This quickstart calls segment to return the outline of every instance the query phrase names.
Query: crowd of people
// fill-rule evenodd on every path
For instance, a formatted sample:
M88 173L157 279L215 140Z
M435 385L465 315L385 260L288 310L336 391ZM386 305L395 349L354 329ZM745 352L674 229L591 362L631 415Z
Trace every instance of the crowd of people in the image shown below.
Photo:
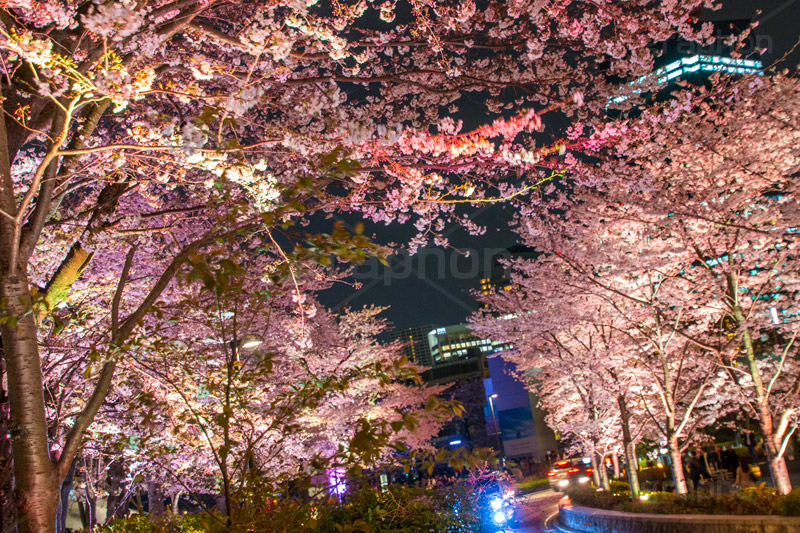
M690 451L684 461L685 474L690 490L699 491L704 481L727 480L733 480L733 487L739 489L749 488L756 486L758 479L751 464L757 465L758 457L755 447L748 446L748 456L738 454L729 443L726 447L708 447Z

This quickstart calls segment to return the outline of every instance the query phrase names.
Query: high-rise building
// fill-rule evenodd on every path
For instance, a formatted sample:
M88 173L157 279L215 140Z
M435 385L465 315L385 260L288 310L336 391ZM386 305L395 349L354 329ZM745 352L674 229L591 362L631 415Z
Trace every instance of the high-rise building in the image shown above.
M494 352L502 348L503 343L479 338L464 323L452 326L442 327L431 330L428 334L428 343L435 365L440 365L459 360L468 359Z
M485 273L481 279L479 285L481 294L486 295L490 294L493 290L512 290L512 285L510 279L510 270L500 261L519 258L526 259L533 259L541 253L533 249L522 245L514 245L495 255L492 259L491 271Z
M403 342L405 353L409 360L421 365L429 367L433 365L433 360L431 356L431 351L428 342L428 333L437 327L434 325L427 325L400 330L397 330L390 333L390 340Z
M735 51L730 43L736 41L735 37L749 26L749 21L729 20L715 22L715 38L705 45L676 38L669 39L656 45L658 49L653 51L656 56L654 71L628 83L620 87L620 95L612 98L609 104L625 102L632 94L648 94L659 99L668 98L674 84L680 80L685 80L695 84L704 84L709 75L717 72L737 75L756 74L763 75L763 65L758 57L760 36L753 33Z

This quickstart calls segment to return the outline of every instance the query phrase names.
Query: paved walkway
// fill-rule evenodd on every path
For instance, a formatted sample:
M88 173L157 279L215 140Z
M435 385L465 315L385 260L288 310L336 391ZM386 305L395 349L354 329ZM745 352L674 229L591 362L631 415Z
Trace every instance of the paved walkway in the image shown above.
M544 533L550 530L545 527L545 522L548 517L557 512L558 508L558 503L564 495L549 489L548 490L530 494L518 500L521 517L521 524L518 528L504 530L508 532L529 533Z

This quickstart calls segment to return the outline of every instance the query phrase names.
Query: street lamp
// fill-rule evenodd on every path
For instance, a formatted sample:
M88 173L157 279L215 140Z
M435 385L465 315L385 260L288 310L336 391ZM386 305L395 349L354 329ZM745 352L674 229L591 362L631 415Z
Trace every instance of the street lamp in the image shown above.
M239 354L240 349L248 349L257 347L263 343L263 337L253 334L247 334L240 340L233 339L229 344L232 352L231 367L234 372L238 371L240 369L241 365Z
M495 431L495 435L497 443L497 449L499 453L502 453L502 449L500 437L499 432L499 426L497 420L496 414L493 401L498 397L498 394L494 393L489 396L489 401L492 418Z
M224 452L220 450L220 466L223 478L223 483L228 527L232 526L232 508L230 478L228 470L228 455L231 449L230 430L230 420L232 415L231 400L233 376L238 372L241 366L239 354L240 349L247 349L256 347L263 343L263 337L256 335L248 334L237 340L235 337L228 343L231 350L231 358L227 365L227 379L225 385L225 402L223 410L223 432Z

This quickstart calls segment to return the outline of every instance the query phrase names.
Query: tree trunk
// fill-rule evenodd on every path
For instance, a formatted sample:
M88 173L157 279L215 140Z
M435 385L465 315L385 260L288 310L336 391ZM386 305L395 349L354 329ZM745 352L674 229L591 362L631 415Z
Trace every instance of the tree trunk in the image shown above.
M179 505L179 501L183 491L179 488L171 498L171 509L173 514L180 514Z
M56 524L56 533L64 533L66 528L66 519L69 508L69 499L73 486L75 466L77 461L73 460L66 476L61 485L60 495L60 499L57 511Z
M9 435L9 410L7 393L3 386L5 371L5 360L0 356L0 531L11 531L15 528L16 518L13 495L14 485L12 453ZM2 350L2 338L0 338L0 353Z
M118 459L109 464L107 479L108 484L107 513L105 524L109 524L116 518L120 518L127 515L129 494L125 485L126 469L122 459Z
M627 472L631 496L636 499L639 495L640 489L638 475L638 462L636 458L635 445L632 441L630 430L630 419L625 398L624 396L620 395L618 401L621 417L621 422L623 434L623 445L625 449L626 460L628 465Z
M141 489L137 488L135 496L133 499L134 506L135 506L138 514L146 514L145 506L142 501L142 493Z
M604 460L604 456L598 453L599 459L599 475L602 488L606 491L610 491L610 484L608 478L606 466Z
M780 442L780 435L776 440L773 416L769 403L769 387L765 388L759 367L751 335L747 325L747 319L738 302L738 285L735 273L727 273L728 295L732 303L731 307L732 315L741 330L743 348L748 362L749 372L753 382L759 418L759 424L763 432L765 448L774 485L781 494L788 494L791 490L791 484L786 467L784 458L780 452L780 446L776 445L775 441Z
M773 484L777 491L781 494L789 494L792 490L792 486L785 461L785 457L780 452L780 448L775 446L773 436L765 432L764 446L767 457ZM764 425L762 425L762 430L765 430Z
M668 445L671 462L671 466L676 494L687 494L688 492L682 461L680 449L677 437L671 437L668 441Z
M601 485L600 474L596 457L598 456L593 451L591 454L591 460L593 479L595 486L600 487Z
M86 498L87 518L87 522L86 527L92 530L97 523L97 498L93 491L87 491Z
M88 517L89 512L86 504L83 499L78 499L78 506L79 514L82 526L84 528L88 527L89 518Z
M631 496L634 498L638 497L640 493L640 485L638 475L638 462L635 449L635 443L631 442L626 445L625 456L626 454L626 462L628 466L626 470L630 488Z
M614 478L617 479L620 477L620 473L619 458L618 454L615 451L612 455L612 461L614 473Z
M50 533L55 530L60 483L49 452L46 430L41 368L34 318L31 305L28 280L24 269L19 269L14 277L0 279L0 299L4 304L2 314L11 319L4 322L0 330L2 336L8 379L11 437L14 466L16 501L19 533Z
M148 508L149 514L158 516L163 515L165 510L163 493L157 483L149 480L147 485L148 503Z

